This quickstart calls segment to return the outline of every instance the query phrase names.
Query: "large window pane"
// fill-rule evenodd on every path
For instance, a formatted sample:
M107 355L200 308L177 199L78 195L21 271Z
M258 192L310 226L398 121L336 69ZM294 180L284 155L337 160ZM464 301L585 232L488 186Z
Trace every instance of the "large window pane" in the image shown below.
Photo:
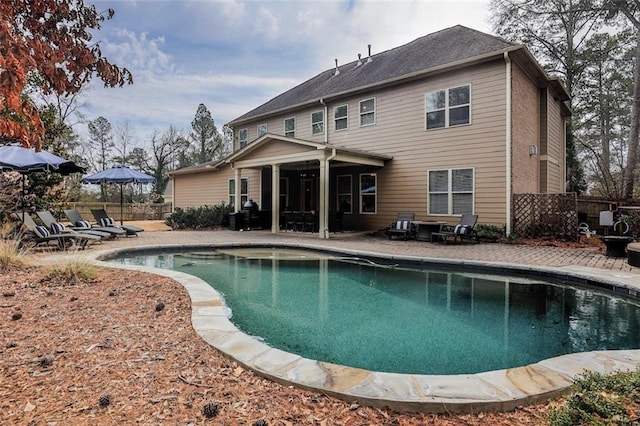
M360 102L360 125L363 126L375 124L375 99L371 99L365 100Z
M472 168L465 169L453 169L429 171L428 191L429 195L428 214L441 215L458 215L466 213L473 214L474 186L474 177Z
M463 107L459 107L450 109L450 114L449 121L450 126L460 125L464 124L468 124L470 122L469 115L469 106L465 106Z
M429 171L429 192L448 192L448 170L440 170L438 171Z
M360 205L361 213L376 213L376 197L377 193L376 182L376 175L362 174L360 177Z
M469 104L469 86L462 86L450 89L449 90L449 106L452 107L467 104Z
M457 215L462 214L473 214L473 195L469 193L463 193L457 194L453 193L453 214Z
M473 190L473 169L453 169L452 172L452 192L462 192L469 191L469 192Z
M436 92L431 92L427 94L426 101L426 107L427 111L431 111L445 108L445 102L446 98L445 91L438 91Z
M324 113L321 111L313 113L312 114L311 118L312 120L312 134L320 134L324 133Z
M440 111L432 112L427 113L427 129L441 128L445 126L446 122L445 121L446 116L444 110Z
M448 193L442 194L431 194L429 198L429 214L448 214Z

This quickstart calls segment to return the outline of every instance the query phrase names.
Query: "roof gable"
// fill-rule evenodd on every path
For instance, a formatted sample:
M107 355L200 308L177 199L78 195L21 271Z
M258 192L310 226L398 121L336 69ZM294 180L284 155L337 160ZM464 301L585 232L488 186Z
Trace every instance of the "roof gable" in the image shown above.
M335 75L335 69L329 69L293 88L281 94L262 105L234 120L230 124L323 98L379 84L406 76L485 55L520 46L497 37L458 25L419 38L409 43L372 56L371 62L367 62L367 58L362 58L362 65L356 66L356 60L338 67L339 73Z

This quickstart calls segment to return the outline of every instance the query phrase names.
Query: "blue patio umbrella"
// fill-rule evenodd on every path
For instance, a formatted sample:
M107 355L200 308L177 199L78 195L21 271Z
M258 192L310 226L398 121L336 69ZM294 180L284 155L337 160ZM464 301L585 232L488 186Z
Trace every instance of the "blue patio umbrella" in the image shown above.
M83 178L82 183L97 184L111 183L120 185L120 223L123 224L123 185L130 183L138 183L142 184L153 183L157 180L154 177L127 167L122 165L117 165L113 167Z
M32 148L27 148L17 145L6 145L0 147L0 172L14 171L22 174L22 209L24 214L25 206L24 200L25 190L25 181L26 175L35 172L55 172L64 175L68 175L72 173L84 172L84 169L73 162L46 151L37 152Z

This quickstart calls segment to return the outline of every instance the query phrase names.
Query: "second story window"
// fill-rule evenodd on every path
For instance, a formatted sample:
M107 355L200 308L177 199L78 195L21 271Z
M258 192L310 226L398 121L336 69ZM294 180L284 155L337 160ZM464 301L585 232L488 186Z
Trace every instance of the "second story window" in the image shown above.
M295 118L289 118L284 120L284 135L291 138L295 137Z
M371 98L366 100L360 101L360 126L366 126L375 124L375 98Z
M321 134L325 133L324 132L324 112L322 111L319 111L312 113L311 118L312 131L312 135Z
M468 124L470 123L470 85L461 86L427 93L425 105L426 113L426 130Z
M248 133L247 129L240 129L239 132L239 147L242 148L247 145L248 139Z
M261 124L260 123L257 127L257 136L258 138L266 134L267 132L267 124L265 123Z
M342 105L334 108L334 117L335 129L336 131L340 130L344 130L348 128L348 105Z

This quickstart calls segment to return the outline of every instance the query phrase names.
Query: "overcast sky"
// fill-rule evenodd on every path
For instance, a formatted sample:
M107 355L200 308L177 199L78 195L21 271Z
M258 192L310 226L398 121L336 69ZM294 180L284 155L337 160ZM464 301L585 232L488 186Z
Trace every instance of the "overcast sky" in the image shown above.
M189 131L198 105L203 102L211 112L219 131L224 124L302 82L333 66L335 57L342 64L355 60L359 52L366 57L368 44L372 45L373 54L404 44L424 35L459 24L490 33L488 0L311 0L186 0L180 1L158 0L86 0L100 11L110 8L116 10L114 18L105 22L94 40L100 43L103 54L113 63L126 67L133 73L134 84L120 88L102 88L97 79L84 94L82 111L89 121L103 115L115 126L128 121L136 131L139 141L143 144L154 130L163 131L172 125L181 131Z

